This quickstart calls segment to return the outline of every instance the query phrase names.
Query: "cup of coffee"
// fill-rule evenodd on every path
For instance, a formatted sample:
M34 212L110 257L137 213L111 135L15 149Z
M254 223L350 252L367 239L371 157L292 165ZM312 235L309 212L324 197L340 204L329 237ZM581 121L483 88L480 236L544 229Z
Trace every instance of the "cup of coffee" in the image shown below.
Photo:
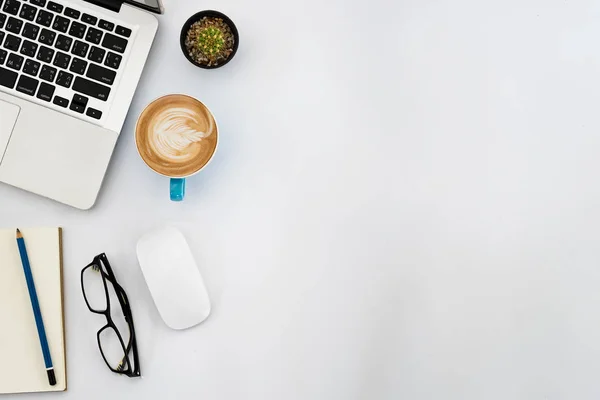
M157 173L170 178L170 196L172 201L180 201L184 199L185 193L185 179L200 172L212 159L216 151L218 143L218 128L214 116L204 104L195 98L182 94L172 94L158 98L148 105L141 114L137 122L135 135L137 150L144 162Z

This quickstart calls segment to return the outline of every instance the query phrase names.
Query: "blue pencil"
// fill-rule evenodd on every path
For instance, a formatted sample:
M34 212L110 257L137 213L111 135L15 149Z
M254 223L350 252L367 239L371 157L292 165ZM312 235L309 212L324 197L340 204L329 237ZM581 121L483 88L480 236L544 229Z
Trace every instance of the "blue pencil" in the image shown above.
M44 326L41 312L29 261L23 237L19 229L16 229L16 237L25 277L29 293L36 324L41 347L49 382L49 384L53 386L56 384L56 380L50 352Z

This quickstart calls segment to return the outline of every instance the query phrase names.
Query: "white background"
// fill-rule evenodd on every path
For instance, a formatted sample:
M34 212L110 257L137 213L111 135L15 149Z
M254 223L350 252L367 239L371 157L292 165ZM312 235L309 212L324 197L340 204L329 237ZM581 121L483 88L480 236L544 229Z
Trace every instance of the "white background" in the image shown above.
M598 399L600 395L600 157L600 3L596 1L532 0L419 0L325 1L167 0L156 41L96 207L84 213L4 185L0 186L0 222L3 227L51 225L64 226L69 391L38 398L55 399L247 399L258 400L489 399ZM188 199L178 204L169 202L167 180L151 172L137 156L133 138L134 121L149 100L174 91L195 95L212 109L220 123L220 148L212 164L188 182ZM213 301L213 313L204 324L184 332L170 331L160 320L135 259L134 245L143 232L165 223L179 227L189 240ZM107 253L133 304L144 378L138 381L109 373L96 348L95 332L104 322L87 310L80 293L79 272L99 252ZM180 26L190 15L202 9L217 9L231 16L241 33L239 53L229 65L214 71L199 70L183 59L178 42ZM35 394L5 398L34 399Z

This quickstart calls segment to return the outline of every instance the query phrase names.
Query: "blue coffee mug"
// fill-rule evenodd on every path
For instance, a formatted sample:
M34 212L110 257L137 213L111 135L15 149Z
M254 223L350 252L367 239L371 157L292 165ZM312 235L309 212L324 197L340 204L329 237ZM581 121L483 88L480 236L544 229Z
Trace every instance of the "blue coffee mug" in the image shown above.
M137 122L135 136L137 149L140 156L149 167L160 175L170 178L170 200L179 202L184 200L186 189L186 179L198 173L209 164L217 150L219 138L217 122L212 113L202 102L190 96L182 94L171 94L159 98L150 103L142 112ZM207 132L211 132L204 136L200 136L196 139L198 133L202 133L202 130L192 131L190 142L195 140L199 141L204 140L212 134L215 136L214 149L209 157L197 171L187 176L169 176L170 169L162 169L153 159L156 155L147 143L152 134L157 135L162 135L160 123L153 125L153 130L147 127L148 122L140 124L142 120L152 120L153 114L159 110L167 108L169 113L168 107L161 103L171 104L179 102L188 102L191 101L197 103L197 107L207 111L209 118ZM169 115L170 121L182 118L183 122L175 125L180 126L186 126L190 118L185 114L176 114L172 116ZM166 136L173 134L182 136L186 139L190 129L184 129L183 132L167 130ZM150 116L146 115L150 112Z

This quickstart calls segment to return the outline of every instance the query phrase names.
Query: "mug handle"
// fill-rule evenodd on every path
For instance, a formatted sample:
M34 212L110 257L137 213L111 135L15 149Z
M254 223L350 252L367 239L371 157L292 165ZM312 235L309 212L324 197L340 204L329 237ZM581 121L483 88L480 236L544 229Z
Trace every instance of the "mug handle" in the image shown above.
M170 178L170 199L173 201L182 201L185 196L185 190L186 178Z

